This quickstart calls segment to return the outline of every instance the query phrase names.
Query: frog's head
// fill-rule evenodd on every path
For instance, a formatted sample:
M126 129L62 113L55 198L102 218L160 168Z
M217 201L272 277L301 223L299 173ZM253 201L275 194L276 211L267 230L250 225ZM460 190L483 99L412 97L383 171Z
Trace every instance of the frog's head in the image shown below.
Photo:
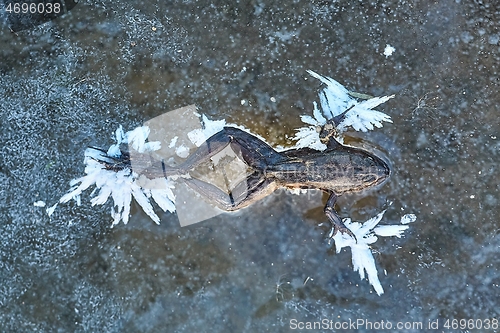
M358 192L383 183L390 176L390 169L388 164L383 160L377 156L365 150L346 146L343 146L332 151L332 165L335 165L336 172L338 172L335 181L331 184L332 190L337 193Z
M353 166L353 182L357 183L361 190L362 189L382 184L390 177L390 169L388 164L381 158L369 152L362 150L358 150L353 154L351 156L351 162Z

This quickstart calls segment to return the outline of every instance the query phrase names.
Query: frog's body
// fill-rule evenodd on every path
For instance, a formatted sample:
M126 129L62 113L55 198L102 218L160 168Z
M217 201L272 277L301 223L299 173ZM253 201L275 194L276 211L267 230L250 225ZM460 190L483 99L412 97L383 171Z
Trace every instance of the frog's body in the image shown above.
M195 178L179 178L213 204L226 211L233 211L246 207L270 194L280 187L308 189L319 189L331 194L325 208L325 213L334 226L335 232L339 230L354 236L344 225L334 209L337 195L350 192L358 192L381 183L389 177L390 169L382 159L362 149L342 145L334 139L335 122L339 119L334 119L321 128L320 136L323 143L327 144L327 150L319 151L308 148L294 149L279 152L258 138L238 128L226 127L211 137L181 164L176 167L169 167L163 164L150 167L142 173L151 178L165 176L177 176L189 174L200 165L207 162L229 145L232 149L248 166L250 171L244 180L235 186L230 193L226 193L216 186Z
M379 183L386 179L389 174L389 170L384 162L375 156L365 151L350 147L343 146L339 144L333 148L328 148L324 151L319 151L305 148L286 151L282 154L286 157L286 161L271 165L266 170L266 174L270 177L274 177L281 184L286 187L297 188L313 188L333 192L337 194L360 191L366 188Z

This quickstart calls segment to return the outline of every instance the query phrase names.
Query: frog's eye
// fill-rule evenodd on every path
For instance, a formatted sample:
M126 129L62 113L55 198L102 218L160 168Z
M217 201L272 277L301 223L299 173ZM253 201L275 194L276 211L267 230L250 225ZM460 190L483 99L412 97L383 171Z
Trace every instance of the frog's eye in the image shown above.
M322 126L318 125L315 127L316 132L319 133L321 132L322 128Z

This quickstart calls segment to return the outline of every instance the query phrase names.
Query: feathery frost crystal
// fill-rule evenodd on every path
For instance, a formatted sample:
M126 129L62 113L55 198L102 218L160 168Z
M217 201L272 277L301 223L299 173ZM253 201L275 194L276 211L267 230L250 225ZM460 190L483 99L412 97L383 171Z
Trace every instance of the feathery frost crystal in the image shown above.
M394 97L394 96L373 97L355 93L349 91L339 83L331 78L324 77L312 71L308 70L309 74L327 85L319 94L321 112L316 102L313 102L313 116L301 116L301 120L310 126L299 128L295 136L296 144L297 148L307 147L322 151L326 149L326 145L320 142L319 134L315 127L325 124L330 119L340 115L345 112L343 120L338 124L337 129L339 134L346 131L348 127L352 127L356 131L360 131L364 132L378 128L383 127L382 122L386 122L393 123L389 115L372 109L385 102ZM353 96L362 96L370 99L359 101ZM342 137L337 137L337 140L342 143Z
M92 205L103 205L111 195L114 202L114 207L111 212L114 226L121 221L126 224L129 220L131 201L133 197L143 210L155 223L159 224L160 219L156 214L150 202L150 197L158 204L163 211L175 212L175 198L172 190L173 186L168 179L162 178L150 180L133 172L131 168L125 168L119 171L109 170L100 161L113 162L109 157L121 157L120 144L129 144L129 147L140 153L150 152L160 149L160 142L146 142L150 129L146 126L139 127L131 131L124 133L121 125L115 132L117 142L108 149L107 154L93 148L88 148L85 152L84 162L86 166L85 171L86 175L71 182L72 189L59 200L60 203L65 203L73 199L80 205L80 194L92 185L96 187L92 194L99 188L99 194L90 200ZM55 205L46 211L50 216L55 209ZM145 182L154 182L154 186L144 186ZM139 180L142 186L138 185Z
M351 230L356 237L357 241L346 234L338 233L332 238L333 228L329 236L335 241L336 251L338 254L343 247L351 247L353 270L358 271L361 279L365 279L365 271L371 285L373 286L378 295L384 294L384 291L379 280L373 255L369 246L377 241L377 235L382 237L395 236L400 238L405 230L410 227L406 225L389 225L377 226L385 212L385 210L363 223L356 222L352 222L350 218L347 218L343 221L346 227Z

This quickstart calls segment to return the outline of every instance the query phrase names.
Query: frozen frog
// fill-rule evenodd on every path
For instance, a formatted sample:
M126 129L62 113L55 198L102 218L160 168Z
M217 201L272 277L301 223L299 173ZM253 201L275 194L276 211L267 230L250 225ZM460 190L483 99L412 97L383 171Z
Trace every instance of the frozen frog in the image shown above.
M188 175L199 166L210 161L211 158L228 146L233 150L248 167L246 179L235 186L230 194L214 185L193 177L179 178L190 187L208 199L209 202L226 211L233 211L246 207L270 194L279 188L302 189L319 189L328 193L329 197L324 210L333 227L334 235L339 231L350 235L355 238L354 234L345 226L334 207L338 196L345 193L359 192L382 183L390 176L389 166L380 158L365 150L344 145L336 141L337 127L348 110L333 118L317 128L321 142L327 146L327 150L319 151L309 148L291 149L279 152L254 135L234 127L226 127L212 136L182 163L174 168L159 162L140 173L150 178L167 177ZM121 158L107 158L106 168L117 171L123 168L141 165L140 157L135 156L133 161L128 153L122 153Z

